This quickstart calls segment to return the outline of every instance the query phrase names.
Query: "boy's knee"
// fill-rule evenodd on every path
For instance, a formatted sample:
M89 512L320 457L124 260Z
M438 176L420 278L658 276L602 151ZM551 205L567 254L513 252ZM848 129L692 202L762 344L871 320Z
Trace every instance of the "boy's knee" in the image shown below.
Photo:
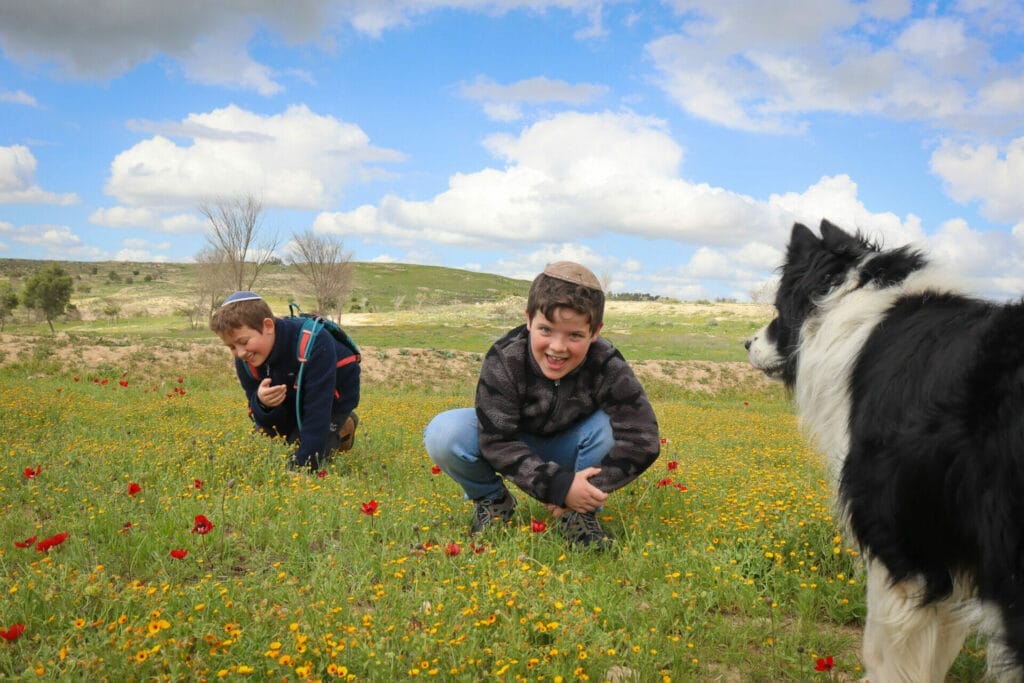
M425 428L423 440L424 446L431 460L438 464L440 459L443 459L446 450L445 445L446 441L438 436L438 430L432 428L434 423L432 422Z
M463 450L468 439L475 442L477 438L475 418L475 412L458 409L444 412L434 417L424 430L423 442L429 456L435 463L440 464L453 457L457 457L456 452ZM468 421L471 416L472 424Z
M447 413L441 413L433 418L428 424L424 430L423 442L429 456L436 462L451 451L452 433L449 424L451 420Z

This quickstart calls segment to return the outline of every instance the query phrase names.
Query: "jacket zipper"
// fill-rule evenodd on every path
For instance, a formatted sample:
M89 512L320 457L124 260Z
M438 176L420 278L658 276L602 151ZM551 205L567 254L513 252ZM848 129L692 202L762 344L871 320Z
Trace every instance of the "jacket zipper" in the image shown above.
M553 385L553 393L554 399L545 419L545 424L549 423L552 417L555 413L558 407L560 396L559 388L560 386L560 380L554 380Z

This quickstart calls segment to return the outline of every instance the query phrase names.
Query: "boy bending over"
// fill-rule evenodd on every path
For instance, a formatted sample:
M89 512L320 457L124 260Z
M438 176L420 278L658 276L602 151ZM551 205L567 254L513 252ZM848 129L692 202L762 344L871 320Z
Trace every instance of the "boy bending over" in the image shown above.
M595 514L607 501L609 494L636 479L659 455L660 443L657 419L641 385L620 353L598 334L603 325L604 293L594 273L571 261L549 264L530 286L525 324L510 331L492 346L484 359L476 391L475 408L455 409L437 415L425 429L424 442L430 458L461 486L476 508L470 533L477 533L493 521L509 522L517 503L505 484L506 478L543 504L560 520L563 533L573 544L604 549L612 545L612 537L602 528Z
M318 470L335 450L347 451L353 446L358 419L354 411L360 400L360 358L357 352L332 336L328 330L322 329L316 336L308 356L300 389L296 385L299 373L298 342L303 323L301 318L275 318L268 304L254 292L241 291L230 295L211 317L210 327L234 354L236 373L248 399L249 414L257 430L271 436L284 436L289 443L298 443L291 465Z

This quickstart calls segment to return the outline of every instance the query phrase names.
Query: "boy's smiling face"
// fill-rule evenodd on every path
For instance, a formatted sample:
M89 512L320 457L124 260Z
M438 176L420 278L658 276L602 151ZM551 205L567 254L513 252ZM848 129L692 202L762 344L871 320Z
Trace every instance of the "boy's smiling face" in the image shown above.
M273 349L275 328L273 319L267 317L263 322L262 328L258 330L247 326L235 328L226 333L219 335L224 344L228 347L236 358L253 366L258 367L265 363Z
M550 320L538 309L531 320L527 313L527 327L529 331L531 353L545 377L551 380L558 380L564 377L580 366L585 359L591 343L597 339L600 329L591 332L589 319L584 315L570 308L560 307L551 312L555 320Z

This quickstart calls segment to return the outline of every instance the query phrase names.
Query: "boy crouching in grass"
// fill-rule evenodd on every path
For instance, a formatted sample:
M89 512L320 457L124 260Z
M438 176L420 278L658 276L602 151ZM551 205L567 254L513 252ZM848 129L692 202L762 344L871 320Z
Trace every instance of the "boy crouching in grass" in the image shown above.
M614 542L595 516L611 493L633 481L655 461L661 451L657 419L643 389L627 362L611 343L598 336L603 324L604 296L600 283L591 271L571 261L549 264L530 286L525 324L510 331L494 344L484 359L476 391L475 408L454 409L437 415L425 429L424 443L431 460L460 485L476 507L471 533L477 533L494 521L509 522L517 503L505 484L506 478L542 503L560 520L563 534L575 545L606 549Z
M301 387L297 387L300 365L297 351L304 320L300 318L275 318L267 302L254 292L240 291L229 296L211 317L210 327L233 353L237 375L248 400L249 414L257 430L270 436L284 436L289 443L299 442L290 465L299 468L320 469L334 450L347 451L353 447L358 418L354 410L358 405L360 396L360 358L356 350L336 339L325 329L320 330L311 346L302 376Z

